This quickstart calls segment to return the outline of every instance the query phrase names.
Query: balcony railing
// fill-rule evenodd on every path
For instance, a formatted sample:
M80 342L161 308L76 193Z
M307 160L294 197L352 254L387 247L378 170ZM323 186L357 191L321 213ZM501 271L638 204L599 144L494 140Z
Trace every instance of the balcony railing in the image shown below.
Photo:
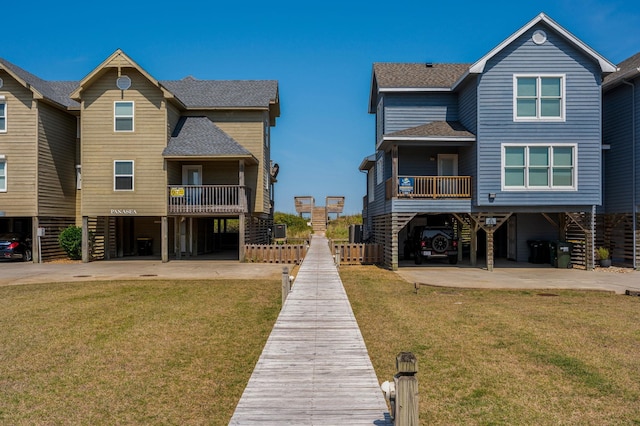
M233 185L170 185L168 188L168 214L198 214L221 213L248 213L250 204L250 189L243 186Z
M386 191L387 199L394 197L403 198L430 198L434 199L471 198L471 176L399 176L397 184L394 187L392 179L386 180Z

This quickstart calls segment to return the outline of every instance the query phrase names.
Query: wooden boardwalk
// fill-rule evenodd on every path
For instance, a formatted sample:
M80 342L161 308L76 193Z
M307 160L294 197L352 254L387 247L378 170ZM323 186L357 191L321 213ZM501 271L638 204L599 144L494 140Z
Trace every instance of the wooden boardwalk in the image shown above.
M391 425L387 408L361 334L331 255L326 238L314 235L308 252L300 268L292 290L287 299L231 420L230 425Z

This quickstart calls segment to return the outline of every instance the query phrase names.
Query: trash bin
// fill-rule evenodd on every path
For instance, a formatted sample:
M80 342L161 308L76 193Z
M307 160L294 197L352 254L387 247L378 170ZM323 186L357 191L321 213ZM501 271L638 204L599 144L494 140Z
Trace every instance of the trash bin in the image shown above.
M529 263L533 263L540 264L549 262L549 245L548 241L538 240L529 240L527 242L529 246L530 254L529 259Z
M153 239L151 238L137 238L137 247L138 255L141 256L148 256L153 254Z
M554 243L556 244L555 264L554 266L558 268L571 268L572 266L571 258L572 248L572 243L558 241Z
M549 262L552 267L556 267L557 269L557 241L550 241L549 244Z

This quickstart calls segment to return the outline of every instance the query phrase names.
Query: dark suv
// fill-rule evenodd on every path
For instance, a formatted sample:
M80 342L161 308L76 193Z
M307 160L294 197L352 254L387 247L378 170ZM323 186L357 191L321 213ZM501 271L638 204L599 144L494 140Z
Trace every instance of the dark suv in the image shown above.
M458 259L458 242L452 226L427 226L420 229L412 240L414 258L415 264L421 264L423 259L442 258L448 258L450 264L456 264Z

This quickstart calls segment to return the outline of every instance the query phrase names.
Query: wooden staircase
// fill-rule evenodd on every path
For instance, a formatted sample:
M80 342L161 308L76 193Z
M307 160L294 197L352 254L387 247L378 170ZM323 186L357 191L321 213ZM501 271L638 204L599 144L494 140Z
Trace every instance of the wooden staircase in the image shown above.
M327 228L327 214L326 207L313 207L311 219L313 232L316 233L322 233L326 232Z

